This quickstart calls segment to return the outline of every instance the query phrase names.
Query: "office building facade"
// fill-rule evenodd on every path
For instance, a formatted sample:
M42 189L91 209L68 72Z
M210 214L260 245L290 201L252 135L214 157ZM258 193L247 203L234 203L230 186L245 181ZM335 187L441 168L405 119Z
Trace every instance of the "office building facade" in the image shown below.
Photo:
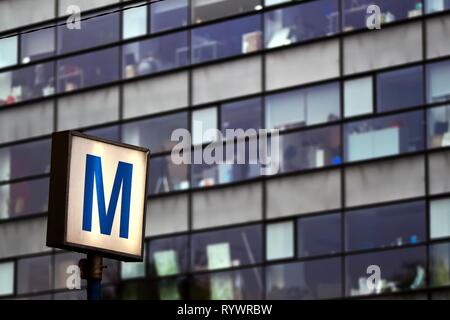
M151 148L146 225L146 254L144 263L122 263L107 259L102 288L104 299L447 299L450 295L450 87L450 0L302 0L166 0L157 2L105 0L0 0L0 299L86 299L83 280L81 290L67 290L68 267L77 264L82 255L45 247L51 132L71 129L118 141ZM174 164L171 160L173 130L181 128L191 131L193 145L189 157L201 152L212 138L202 134L208 129L280 129L280 169L262 176L260 164ZM380 8L381 29L366 27L368 6L375 4ZM234 158L247 157L242 153L256 136L245 140L235 140ZM366 281L378 267L381 278L374 288ZM81 9L80 29L67 15Z

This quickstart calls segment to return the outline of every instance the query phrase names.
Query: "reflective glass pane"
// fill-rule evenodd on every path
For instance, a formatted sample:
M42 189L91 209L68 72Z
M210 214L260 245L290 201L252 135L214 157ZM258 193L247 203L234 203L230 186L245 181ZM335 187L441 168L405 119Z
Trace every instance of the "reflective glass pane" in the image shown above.
M50 290L52 281L52 267L51 258L50 254L45 256L35 257L31 258L19 259L17 263L17 286L18 294L36 293Z
M148 256L149 262L149 273L151 277L173 276L173 275L186 273L188 270L188 236L177 236L174 237L151 240L149 244L149 252Z
M151 157L150 161L148 182L149 194L153 194L164 193L174 191L185 190L189 188L190 184L189 185L188 172L189 166L186 164L176 164L172 161L171 156L165 156L161 157Z
M386 293L390 292L414 290L424 288L426 284L426 251L425 247L410 248L394 250L350 256L346 257L346 295L351 296ZM379 266L381 273L381 279L378 286L372 289L367 286L367 279L373 272L368 275L368 266Z
M241 0L237 1L231 0L214 0L210 1L206 0L192 0L192 19L193 23L199 23L223 17L241 13L261 9L262 0Z
M7 72L0 73L0 106L6 105L52 95L55 93L54 68L54 62L47 62L49 63L38 64L22 68Z
M262 230L261 226L250 226L211 232L201 233L192 235L191 242L192 271L199 271L221 269L242 266L261 262L262 258Z
M210 25L193 29L192 32L192 62L195 63L205 62L227 57L253 52L261 49L261 26L259 16L255 15Z
M423 132L424 128L423 111L418 111L403 114L376 118L354 122L345 125L344 130L345 137L344 142L345 157L346 161L354 161L374 158L418 151L424 148Z
M189 50L188 45L187 32L182 32L171 34L138 42L128 44L123 46L123 64L124 68L123 73L123 78L131 78L163 71L184 66L189 63Z
M341 214L322 215L297 219L297 245L299 257L307 257L334 254L341 252Z
M30 32L26 32L21 35L21 59L22 63L27 63L41 59L47 58L53 56L55 53L55 27L50 27L45 29L39 30L34 30Z
M188 0L164 0L166 1L156 2L150 5L151 15L150 22L151 20L151 32L153 33L188 25Z
M118 64L119 52L117 47L112 48L88 53L59 60L58 63L58 92L68 92L80 89L94 86L118 80L119 76Z
M350 251L355 250L364 250L378 248L392 247L417 244L426 240L426 209L425 202L417 202L374 208L350 211L346 212L345 216L346 232L346 250Z
M42 179L30 180L28 181L8 184L0 186L0 219L4 219L35 214L43 213L47 212L49 184L49 178L44 178Z
M266 298L269 300L311 300L335 298L341 296L341 290L342 282L341 278L342 272L342 265L340 257L326 260L316 260L304 262L270 266L266 268Z
M3 181L36 175L50 173L50 165L51 145L50 140L45 139L22 144L21 144L0 148L0 181Z
M329 36L339 32L339 5L337 0L319 0L317 1L311 1L306 3L271 11L265 14L264 18L265 26L265 48L272 48L295 43L325 36Z

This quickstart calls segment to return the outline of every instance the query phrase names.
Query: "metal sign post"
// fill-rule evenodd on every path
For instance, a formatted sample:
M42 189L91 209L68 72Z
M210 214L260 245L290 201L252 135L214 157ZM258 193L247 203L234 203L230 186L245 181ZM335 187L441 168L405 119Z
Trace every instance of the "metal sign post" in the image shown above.
M102 295L101 284L103 269L103 260L102 256L98 255L88 254L86 259L82 259L79 261L79 265L81 273L81 278L87 280L87 300L101 300Z

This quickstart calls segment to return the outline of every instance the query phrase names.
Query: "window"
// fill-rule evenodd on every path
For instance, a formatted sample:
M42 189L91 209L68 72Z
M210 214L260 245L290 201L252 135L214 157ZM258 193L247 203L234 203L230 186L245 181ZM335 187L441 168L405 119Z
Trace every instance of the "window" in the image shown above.
M166 1L157 2L150 4L151 19L150 17L151 25L151 33L159 32L187 25L188 23L188 0L164 0Z
M188 236L178 236L175 237L159 239L150 241L149 246L149 263L150 267L149 272L151 277L155 277L172 276L178 274L186 273L188 270Z
M212 142L217 140L217 108L215 107L194 111L192 114L192 139L193 145L200 145L206 143Z
M261 226L250 226L231 229L194 234L191 239L191 250L192 264L191 271L197 271L212 270L236 267L262 262L262 230Z
M123 77L128 79L133 77L151 74L184 66L189 63L189 51L186 31L178 33L171 34L143 41L128 44L123 47Z
M382 112L401 109L414 106L421 105L424 103L423 85L423 76L422 66L414 67L381 73L377 75L377 97L378 111Z
M450 61L444 61L427 65L427 102L430 103L444 102L445 101L450 100L450 88L446 85L450 80Z
M55 54L55 27L50 27L46 29L36 30L27 33L27 32L21 34L21 60L23 64L38 60L50 57Z
M139 36L145 35L147 32L147 16L148 4L144 3L138 3L134 5L129 7L125 7L123 13L122 17L123 21L123 31L122 38L127 39Z
M329 214L312 217L300 218L297 221L297 238L298 256L302 258L305 257L319 256L323 255L334 254L341 252L341 213Z
M119 41L120 37L119 28L119 12L106 12L102 15L96 14L92 16L82 16L81 29L70 29L64 24L57 26L58 44L58 53L61 54L76 51L107 44Z
M430 248L430 287L437 287L446 286L450 284L450 243L439 243L441 244L431 245Z
M261 2L262 4L262 0L241 0L237 1L223 0L214 0L210 1L206 0L192 0L192 21L195 23L199 23L223 17L241 13L250 11L255 10L262 9Z
M153 154L159 153L165 151L170 151L179 141L171 141L172 132L177 129L187 129L187 113L183 112L159 117L152 118L134 122L123 124L123 142L149 148Z
M15 183L0 186L0 219L3 219L47 212L47 208L49 185L49 181L47 177L42 179L39 179Z
M446 10L450 9L450 2L447 0L425 0L426 10L427 13L432 13Z
M426 226L426 212L425 203L421 201L411 203L387 206L376 208L350 211L345 214L346 234L346 251L359 250L364 250L378 248L382 248L416 244L425 241L426 235L425 224Z
M292 221L278 223L268 224L266 228L267 235L266 244L267 242L266 251L266 260L273 260L285 258L290 258L294 256L294 227Z
M219 184L223 184L250 179L259 176L261 171L257 156L250 154L250 150L258 150L258 143L256 139L251 139L248 141L241 140L235 144L227 143L227 145L217 144L211 154L211 156L216 158L218 161L212 164L207 164L202 156L204 154L210 155L209 151L207 153L202 149L196 148L192 156L193 157L191 166L192 174L192 183L193 187L207 187ZM218 154L221 150L223 155Z
M133 262L121 262L121 266L120 270L121 276L119 277L123 280L142 278L146 276L146 265L147 267L146 258L146 249L144 245L144 258L143 262L137 262L139 263Z
M261 27L260 20L258 15L251 16L237 19L192 29L192 62L195 63L205 62L227 57L239 55L257 51L261 49Z
M177 278L165 278L157 280L150 281L150 284L145 282L145 288L152 291L151 299L168 300L184 300L188 299L189 283L186 277L181 277Z
M445 237L450 237L450 199L441 199L435 200L430 202L430 238L433 239Z
M428 123L428 148L438 148L443 147L450 146L450 125L449 127L450 119L450 106L442 106L430 109L427 111L428 115L427 117Z
M241 100L237 102L228 103L221 106L221 124L222 132L225 136L227 129L241 129L245 131L249 129L259 130L262 126L261 121L262 110L261 105L261 98L253 98L251 99Z
M22 68L0 74L0 106L7 105L51 95L55 94L54 69L54 62L47 62L49 63L39 64Z
M0 296L11 295L14 293L14 262L3 262L5 263L0 263Z
M153 194L164 193L174 191L185 190L190 187L188 176L188 164L182 164L178 165L173 163L170 156L164 156L162 157L152 157L150 161L149 170L149 178L148 176L149 183L148 187L149 194Z
M232 271L213 273L193 276L190 285L190 289L191 299L196 300L259 300L263 298L263 274L261 268L254 268L252 269L236 270Z
M0 148L0 181L3 181L36 175L50 173L50 161L51 147L50 140L46 139L27 143Z
M350 256L346 257L346 295L351 296L386 293L391 292L412 290L424 288L426 284L426 251L425 247L416 247L414 248L400 249L381 252L363 254ZM371 265L376 265L380 267L381 271L381 280L376 288L368 289L366 280L369 276L367 273L367 267Z
M340 151L341 142L339 125L329 127L321 128L281 135L280 138L281 164L280 163L281 172L290 172L299 170L303 170L341 164L342 162Z
M265 14L264 18L265 24L265 48L272 48L295 43L311 39L332 35L339 32L339 8L337 0L319 0L271 11Z
M361 78L349 80L344 82L344 89L345 111L345 117L349 117L373 113L373 84L372 77L364 77L366 78Z
M418 151L424 149L423 132L424 128L423 117L423 112L418 111L396 115L377 118L346 124L344 128L345 136L344 148L346 161L355 161L399 154Z
M422 2L417 0L390 1L380 0L363 0L359 1L349 0L343 0L343 25L344 31L353 31L351 30L366 28L367 12L367 8L371 5L378 5L381 9L381 21L383 24L415 17L422 15Z
M117 46L116 48L111 48L62 59L58 61L58 92L70 92L75 90L99 85L118 80L119 75L118 64L119 59Z
M307 261L305 262L269 266L266 270L266 299L271 300L311 300L337 298L341 296L341 288L342 284L341 275L342 264L340 258L334 258L332 259Z
M311 125L338 120L340 117L340 93L339 84L336 82L304 89L296 90L270 95L266 97L266 128L270 129L274 128L282 130L294 127L298 127Z
M52 274L52 264L50 255L49 255L30 258L19 259L17 263L17 294L37 293L39 292L51 290Z
M11 36L4 38L0 39L0 68L2 68L17 64L18 56L18 37L16 36Z
M119 128L118 124L113 126L109 126L96 129L92 129L84 131L85 134L90 135L91 135L105 139L116 141L119 141Z

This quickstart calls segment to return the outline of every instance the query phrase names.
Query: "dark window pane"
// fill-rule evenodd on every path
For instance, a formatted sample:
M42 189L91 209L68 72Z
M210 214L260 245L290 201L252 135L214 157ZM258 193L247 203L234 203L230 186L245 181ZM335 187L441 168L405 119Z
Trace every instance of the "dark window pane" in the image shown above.
M423 73L422 66L403 69L381 73L377 77L377 88L378 110L380 112L396 110L414 106L421 105L424 103L423 83Z
M212 1L196 0L192 0L192 19L193 23L199 23L223 17L241 13L261 9L262 0L241 0L237 1L231 0L218 0Z
M258 161L258 156L249 151L258 151L258 143L257 139L250 139L250 141L241 140L235 144L230 141L227 145L217 144L215 150L210 153L215 157L217 152L218 163L208 164L203 160L205 154L209 154L206 148L196 148L192 156L192 163L191 167L192 173L192 187L207 187L219 184L229 183L254 178L261 174L261 167ZM220 151L223 154L220 156ZM232 141L233 139L228 140Z
M437 287L446 286L450 285L450 243L443 243L430 246L430 287Z
M426 251L424 247L413 248L394 250L384 252L370 253L346 257L346 295L352 296L412 290L424 288L426 284ZM367 273L368 267L374 265L379 266L381 271L381 279L378 287L372 290L368 289L366 281L372 273Z
M346 231L346 250L350 251L355 250L360 250L398 246L414 244L425 241L426 232L425 228L426 224L426 213L425 203L423 201L410 203L367 209L350 211L346 213L345 217Z
M12 71L0 73L0 106L6 105L52 95L55 93L54 72L54 62L49 62L47 63L39 64L26 67Z
M176 237L164 238L150 241L149 246L149 256L148 254L150 268L149 271L151 277L156 277L171 276L188 272L188 236L178 236Z
M34 30L30 32L24 32L21 36L21 59L22 63L27 63L49 57L55 54L55 27L50 27L45 29L39 30Z
M104 128L86 130L84 133L88 135L90 135L101 138L115 141L119 141L119 128L118 124L113 126L103 127Z
M263 276L261 268L254 268L252 269L248 269L215 273L202 275L193 276L190 288L191 298L194 300L258 300L263 299Z
M12 217L16 217L47 212L49 180L47 177L42 179L39 179L4 185L0 186L0 219L4 219Z
M35 293L51 290L51 277L52 273L51 256L47 255L48 256L43 256L31 258L19 259L17 263L17 286L18 294Z
M245 130L252 129L259 130L261 127L261 98L252 98L254 99L241 100L241 101L225 104L223 104L221 110L221 127L224 135L226 129L241 129Z
M157 2L150 5L151 15L150 22L151 20L151 32L153 33L188 25L188 0L164 0L166 1Z
M148 191L149 194L153 194L164 193L174 191L184 190L189 188L188 169L189 168L187 164L183 164L177 165L171 160L171 156L166 156L164 157L152 157L150 160L148 182L149 180Z
M341 214L336 214L324 215L314 217L300 218L297 222L298 230L297 234L298 252L299 257L307 257L334 254L341 252Z
M89 48L115 42L120 39L119 28L120 25L119 20L119 13L105 12L104 16L97 13L95 17L87 15L82 17L81 25L81 29L69 29L66 24L57 27L58 39L58 52L60 54Z
M170 151L179 141L171 141L172 132L177 129L187 129L187 112L171 115L163 116L139 121L125 124L123 126L123 142L149 148L153 154L164 151Z
M226 268L237 267L261 262L262 258L262 230L261 226L251 226L196 234L192 236L191 250L192 264L191 271L212 270Z
M0 148L0 181L20 178L35 175L50 173L50 163L51 145L49 139L42 140Z
M340 257L331 259L310 261L304 262L269 266L266 270L266 298L269 300L310 300L336 298L341 296L341 273L342 265Z
M60 292L54 293L53 298L55 300L67 300L82 301L87 300L87 294L86 290L69 290L71 291Z
M394 155L422 150L425 144L423 136L424 125L423 114L422 110L398 115L388 116L359 121L346 124L344 129L345 135L344 145L346 161L355 161Z
M450 100L450 87L447 85L450 81L450 60L428 64L426 67L427 80L427 102L430 103L444 102Z
M328 122L335 121L340 118L340 90L339 83L335 82L303 89L296 90L270 95L266 97L266 111L265 118L266 128L276 128L281 130L298 127L313 125Z
M63 59L58 61L58 92L68 92L83 88L90 87L118 80L119 75L118 66L118 48L112 48L108 49L102 50Z
M427 111L428 133L428 148L435 148L446 147L450 145L450 106L441 106L430 109Z
M209 61L218 59L257 51L261 49L261 26L259 16L255 15L210 25L203 27L196 28L192 30L192 62L197 63Z
M123 78L131 78L184 66L189 63L189 50L188 45L187 32L180 32L143 41L128 44L123 47L123 64L124 68L123 73Z
M339 8L337 0L319 0L271 11L265 14L265 44L266 48L272 48L321 37L332 35L339 32Z
M338 125L330 127L315 129L287 134L280 136L280 148L282 153L281 164L281 172L288 172L315 168L332 165L337 165L342 162L340 152L341 141L340 136L340 129Z
M344 31L350 31L356 29L366 28L367 12L367 8L371 5L378 5L381 9L381 21L383 24L406 19L422 15L422 2L415 0L388 1L382 0L360 0L355 2L354 0L343 0L343 25Z

